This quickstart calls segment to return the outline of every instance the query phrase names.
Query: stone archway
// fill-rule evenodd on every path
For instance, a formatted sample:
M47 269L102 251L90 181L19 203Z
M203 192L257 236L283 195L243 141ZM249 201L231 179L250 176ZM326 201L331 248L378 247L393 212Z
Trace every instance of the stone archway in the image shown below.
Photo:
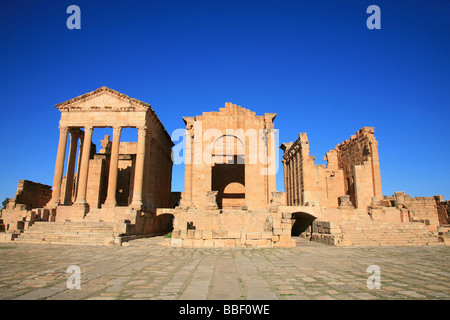
M244 145L238 137L231 135L225 135L218 138L214 143L214 147L211 182L211 191L217 191L216 203L220 209L240 209L246 205L245 178L245 154L243 151Z
M303 212L295 212L293 213L292 214L292 221L291 236L298 236L310 239L312 231L312 226L313 222L316 218L316 217L310 214Z

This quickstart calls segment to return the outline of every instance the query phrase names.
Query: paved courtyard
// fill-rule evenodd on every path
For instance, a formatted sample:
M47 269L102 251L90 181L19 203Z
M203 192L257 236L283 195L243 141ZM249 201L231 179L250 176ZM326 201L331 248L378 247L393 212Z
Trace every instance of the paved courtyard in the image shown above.
M0 299L136 299L253 300L268 299L272 300L311 299L450 299L450 248L441 246L403 247L369 247L341 248L298 239L296 249L253 249L249 248L211 249L200 249L165 247L160 245L162 237L136 240L121 247L105 247L17 244L0 244ZM367 268L372 265L380 267L381 289L368 289L366 280L373 274L367 273ZM68 289L66 280L73 275L67 272L67 268L73 265L81 267L80 289Z

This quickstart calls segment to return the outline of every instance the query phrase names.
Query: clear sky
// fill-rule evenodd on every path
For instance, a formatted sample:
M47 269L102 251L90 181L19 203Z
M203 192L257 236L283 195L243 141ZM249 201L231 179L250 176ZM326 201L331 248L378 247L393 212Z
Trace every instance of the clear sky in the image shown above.
M275 125L280 131L280 143L294 141L300 132L308 132L311 155L316 156L316 163L322 164L324 154L364 126L374 126L379 148L383 194L391 195L396 191L404 191L412 196L442 195L450 200L449 146L450 68L450 1L434 0L383 1L379 0L311 1L256 0L110 1L41 1L1 0L0 5L0 107L2 124L0 128L0 200L14 196L19 178L52 185L59 133L58 124L60 114L54 105L101 87L106 86L150 104L170 134L176 129L185 127L181 116L196 116L205 111L216 111L228 101L250 109L258 114L277 113ZM66 25L68 5L77 4L81 10L81 30L69 30ZM381 10L381 29L369 30L366 25L368 5L377 4ZM184 166L174 166L172 189L181 192L184 187ZM99 141L109 130L95 130L94 141L100 147ZM277 190L284 191L281 169L277 177ZM121 140L134 139L133 132L127 132Z

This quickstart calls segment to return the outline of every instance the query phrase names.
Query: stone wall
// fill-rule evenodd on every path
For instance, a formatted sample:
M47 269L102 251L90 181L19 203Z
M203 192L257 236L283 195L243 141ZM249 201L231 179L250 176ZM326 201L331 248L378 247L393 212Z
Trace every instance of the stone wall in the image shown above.
M443 201L438 203L438 217L440 225L449 224L450 224L450 201L446 200L448 201Z
M276 166L276 158L273 120L277 114L267 113L262 116L258 116L250 110L231 103L225 103L225 108L220 108L218 112L205 112L201 115L194 117L184 117L186 128L186 149L185 182L183 204L198 209L205 208L208 204L205 196L208 191L217 191L217 198L219 207L245 207L251 210L266 209L269 205L271 192L276 191L275 170L269 171ZM236 168L228 168L227 165L235 165ZM234 186L227 187L234 182ZM234 171L233 175L228 171Z
M328 165L315 165L315 157L309 155L309 142L306 133L300 133L298 139L293 143L283 143L280 148L284 150L283 160L285 185L288 205L306 205L311 202L317 202L322 206L333 208L340 206L340 196L349 195L349 200L355 208L366 208L371 205L373 196L381 196L381 182L378 155L378 146L373 134L375 129L368 127L364 127L348 140L338 145L327 153L324 159Z
M27 210L30 210L36 208L40 208L44 207L51 198L51 186L46 185L39 183L34 182L27 180L19 180L17 189L16 194L13 200L14 204L24 204Z
M184 211L180 210L175 210L174 215L175 217L173 226L172 237L168 243L172 246L195 247L290 247L295 246L295 242L291 238L291 218L278 212L261 211L227 210L222 212L221 210L197 210L193 209Z

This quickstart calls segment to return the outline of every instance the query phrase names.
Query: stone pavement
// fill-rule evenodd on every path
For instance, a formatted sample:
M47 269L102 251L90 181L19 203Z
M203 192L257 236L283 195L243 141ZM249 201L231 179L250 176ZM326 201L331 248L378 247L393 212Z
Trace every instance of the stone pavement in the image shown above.
M360 299L450 299L450 248L446 246L390 247L338 247L297 239L297 247L288 249L275 248L269 249L236 248L196 249L165 247L158 244L162 242L161 237L131 241L121 247L110 247L19 244L0 244L0 299L6 300L19 299L33 300L38 299L131 299L242 300L343 299L347 300ZM68 289L66 283L71 274L66 272L70 265L79 265L81 272L81 289ZM367 289L367 278L372 275L366 272L370 264L380 267L381 289Z

